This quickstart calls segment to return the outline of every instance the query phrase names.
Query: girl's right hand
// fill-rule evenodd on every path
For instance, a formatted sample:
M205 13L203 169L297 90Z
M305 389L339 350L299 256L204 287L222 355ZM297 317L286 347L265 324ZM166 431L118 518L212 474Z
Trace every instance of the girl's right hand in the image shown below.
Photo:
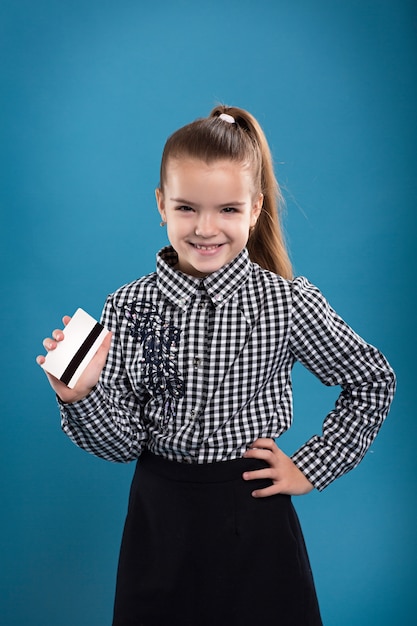
M106 362L111 343L111 333L108 333L103 342L90 362L73 389L71 389L61 381L44 370L51 386L60 399L65 403L72 403L80 400L86 397L98 382L101 372ZM55 350L60 341L64 340L65 336L62 330L57 329L52 332L52 338L44 338L43 345L47 352ZM45 361L45 356L39 355L36 359L37 363L41 366ZM71 318L68 316L63 316L63 322L66 327Z

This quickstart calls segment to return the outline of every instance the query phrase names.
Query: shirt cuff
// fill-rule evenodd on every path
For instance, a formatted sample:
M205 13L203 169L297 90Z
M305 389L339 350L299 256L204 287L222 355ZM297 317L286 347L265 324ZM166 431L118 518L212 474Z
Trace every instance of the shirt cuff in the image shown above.
M97 414L102 408L103 404L105 401L105 396L104 391L99 382L86 397L74 403L64 403L57 395L57 400L63 423L70 421L80 421L87 418L93 413Z
M334 481L336 477L334 473L328 466L323 456L324 452L318 436L314 436L290 457L294 463L319 492L323 490Z

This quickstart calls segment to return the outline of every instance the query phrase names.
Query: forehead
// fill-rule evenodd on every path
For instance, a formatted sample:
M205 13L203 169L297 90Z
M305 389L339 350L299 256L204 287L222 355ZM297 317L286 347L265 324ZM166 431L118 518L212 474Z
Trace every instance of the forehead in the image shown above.
M254 178L252 169L249 163L245 162L237 162L229 160L217 160L207 163L206 161L194 158L172 158L168 160L166 170L166 184L170 187L186 187L198 189L213 186L224 189L234 189L243 193L247 191L253 192L254 188Z

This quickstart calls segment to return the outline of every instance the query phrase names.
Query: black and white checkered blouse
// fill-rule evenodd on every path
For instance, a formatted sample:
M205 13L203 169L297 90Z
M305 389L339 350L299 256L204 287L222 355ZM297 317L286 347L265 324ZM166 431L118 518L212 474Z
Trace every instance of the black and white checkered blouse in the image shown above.
M341 385L341 392L334 409L325 417L322 436L314 436L291 457L316 488L321 489L359 463L372 442L388 412L395 388L395 375L386 360L377 349L363 341L332 309L317 288L303 278L286 280L253 264L245 249L228 265L200 280L173 269L177 257L169 246L157 255L157 271L122 287L107 298L101 322L114 333L112 347L98 386L84 399L71 405L61 405L62 427L78 446L108 460L125 462L138 458L145 446L156 454L181 462L207 463L238 458L257 437L277 438L290 427L292 419L291 369L297 359L326 385Z

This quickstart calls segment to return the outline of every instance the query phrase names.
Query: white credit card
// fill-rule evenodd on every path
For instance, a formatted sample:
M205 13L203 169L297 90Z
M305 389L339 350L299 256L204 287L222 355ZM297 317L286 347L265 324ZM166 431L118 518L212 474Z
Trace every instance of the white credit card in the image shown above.
M42 365L43 369L63 382L70 388L74 387L85 369L97 351L109 331L81 308L79 308L74 314L70 321L63 331L64 335L64 339L57 343L56 349L48 352Z

